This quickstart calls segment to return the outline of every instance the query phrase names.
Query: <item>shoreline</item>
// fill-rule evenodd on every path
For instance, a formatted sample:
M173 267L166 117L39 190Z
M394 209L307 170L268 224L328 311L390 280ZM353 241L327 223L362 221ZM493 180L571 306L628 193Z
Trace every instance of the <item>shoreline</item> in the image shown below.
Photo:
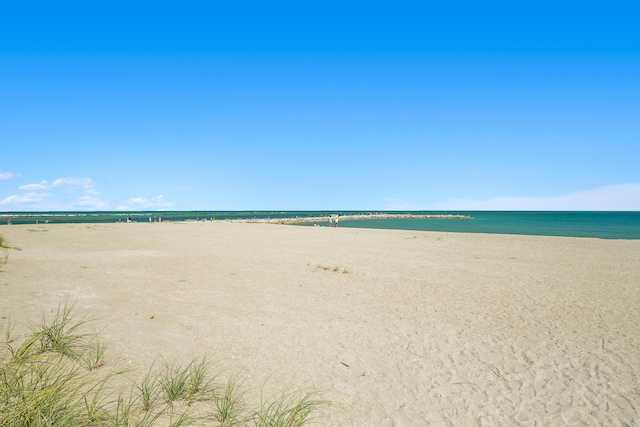
M514 234L581 237L591 237L607 239L640 239L640 212L505 212L379 211L270 211L204 212L174 211L176 212L131 213L131 222L173 222L216 221L270 223L326 226L330 214L348 222L344 223L344 227L399 229L456 232L473 232L493 234ZM16 225L45 223L48 218L50 224L102 224L128 222L128 215L111 212L97 212L84 214L58 213L54 216L23 216L0 220L0 230L10 222Z

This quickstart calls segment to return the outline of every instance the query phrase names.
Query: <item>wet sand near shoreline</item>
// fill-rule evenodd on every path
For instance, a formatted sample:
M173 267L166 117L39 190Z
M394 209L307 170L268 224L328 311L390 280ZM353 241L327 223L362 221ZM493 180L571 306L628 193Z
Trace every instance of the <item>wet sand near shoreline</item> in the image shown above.
M635 425L640 424L640 241L316 227L219 222L14 225L0 227L0 231L12 248L6 265L0 267L0 328L5 329L9 316L18 326L50 314L67 295L75 301L74 313L95 317L92 327L108 341L107 358L143 372L160 356L169 360L189 360L207 353L226 370L241 370L255 387L316 387L337 404L321 411L319 424L341 426L497 426Z

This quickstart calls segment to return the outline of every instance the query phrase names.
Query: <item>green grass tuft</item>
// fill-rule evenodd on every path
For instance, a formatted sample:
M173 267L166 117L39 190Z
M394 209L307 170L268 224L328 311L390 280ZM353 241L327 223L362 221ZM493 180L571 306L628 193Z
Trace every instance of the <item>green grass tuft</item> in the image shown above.
M5 239L1 234L0 236L0 265L6 264L8 262L9 252L9 248Z
M212 418L218 423L220 427L229 427L246 425L252 417L246 413L247 406L241 389L243 381L239 376L235 375L228 379L221 393L217 394L214 401L215 411Z
M95 337L93 343L87 347L85 352L82 356L82 360L85 366L89 370L94 370L99 368L105 364L106 362L105 358L106 346L100 339L99 337Z
M211 400L213 397L212 379L209 374L209 366L204 356L200 362L195 360L185 366L164 363L164 368L159 377L159 385L165 400L171 407L177 401L182 401L189 406L198 401Z
M85 325L86 319L75 320L71 314L72 307L67 301L63 305L58 307L57 311L52 321L48 322L44 316L41 325L36 328L32 328L32 339L38 339L34 344L39 344L37 349L38 353L54 352L68 357L75 360L80 358L87 347L89 335L79 333L80 329Z
M106 346L97 336L82 332L86 319L75 319L71 314L71 307L66 303L60 306L51 320L43 319L39 326L31 328L31 332L21 338L15 337L13 323L9 321L0 348L0 427L121 427L152 427L158 424L173 427L208 425L225 427L236 426L302 427L308 424L317 410L328 405L313 392L282 393L264 402L256 410L247 404L243 387L243 379L239 376L232 376L222 385L216 385L211 364L205 356L185 365L164 363L158 370L151 368L138 384L128 379L115 367L104 369ZM114 386L124 380L130 381L129 389Z
M328 402L321 399L317 392L309 391L294 391L292 392L282 392L263 402L259 410L255 416L255 425L261 427L286 427L303 426L312 421L312 414L320 408L328 405Z

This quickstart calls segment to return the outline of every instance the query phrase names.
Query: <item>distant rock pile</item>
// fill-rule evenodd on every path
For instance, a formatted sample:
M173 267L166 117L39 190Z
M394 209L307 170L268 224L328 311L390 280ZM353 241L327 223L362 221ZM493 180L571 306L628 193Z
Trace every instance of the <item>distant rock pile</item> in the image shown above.
M433 219L456 220L463 220L474 219L470 216L458 214L412 214L408 213L404 214L376 213L370 213L366 214L348 214L339 216L340 221L351 220L386 219ZM293 224L324 222L328 221L329 215L325 216L309 217L274 218L266 218L244 219L234 220L234 222L257 223Z

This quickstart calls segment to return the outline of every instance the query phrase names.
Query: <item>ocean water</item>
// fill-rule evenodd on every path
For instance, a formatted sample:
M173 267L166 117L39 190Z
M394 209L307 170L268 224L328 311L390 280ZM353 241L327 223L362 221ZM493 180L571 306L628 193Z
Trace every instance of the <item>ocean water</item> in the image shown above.
M600 238L607 239L640 239L640 212L521 212L505 211L495 212L483 211L481 212L452 212L472 216L471 220L425 220L411 219L357 220L340 222L340 226L371 228L380 228L431 231L500 234L511 234Z
M363 211L169 211L133 212L129 213L106 211L99 212L0 212L0 226L6 225L9 220L14 224L43 224L47 219L50 224L71 223L107 223L126 222L129 215L134 222L154 223L161 219L167 221L257 219L322 217L331 214L340 214L344 219L339 222L340 227L396 229L429 231L504 234L512 234L601 238L606 239L640 239L640 212L583 212L459 211L448 212L436 211L388 211L376 213L453 214L469 215L471 220L403 218L351 220L343 217L351 214L365 214L371 212ZM316 221L319 225L326 226L326 222ZM314 225L310 222L301 226Z

